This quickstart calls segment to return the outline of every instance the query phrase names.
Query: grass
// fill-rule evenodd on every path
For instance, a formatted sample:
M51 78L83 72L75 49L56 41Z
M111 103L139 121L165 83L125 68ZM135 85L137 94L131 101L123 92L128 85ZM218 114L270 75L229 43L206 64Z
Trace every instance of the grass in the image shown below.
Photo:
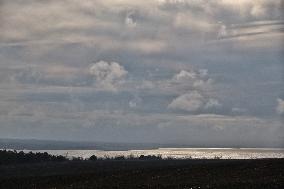
M158 160L140 159L126 160L120 157L119 159L88 161L47 162L7 165L0 166L0 188L6 189L13 188L29 189L36 188L61 188L65 189L80 188L100 188L104 189L115 188L131 189L140 188L151 188L155 189L162 188L169 189L178 188L182 189L189 188L197 189L198 188L253 188L284 188L283 182L284 178L284 159L241 160L224 160L220 159L204 160Z

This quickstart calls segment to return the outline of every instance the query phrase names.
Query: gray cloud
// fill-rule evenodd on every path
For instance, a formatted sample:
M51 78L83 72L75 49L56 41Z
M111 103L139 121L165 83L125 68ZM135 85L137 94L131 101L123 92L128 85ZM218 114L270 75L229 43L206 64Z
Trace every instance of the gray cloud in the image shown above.
M135 95L134 98L129 101L129 107L132 108L136 108L140 106L142 106L140 105L144 102L143 101L138 95Z
M136 27L137 25L137 23L135 17L135 12L133 11L131 11L127 13L125 20L125 24L130 27Z
M127 114L120 112L95 111L90 113L70 114L63 114L57 115L54 113L48 117L39 114L33 117L23 116L12 117L0 120L3 125L2 131L10 131L15 126L18 131L10 132L9 136L16 137L21 137L26 135L38 138L51 138L55 139L59 138L68 140L72 139L72 135L76 134L78 140L90 140L94 139L99 140L117 142L145 142L145 136L148 142L176 143L180 143L205 145L209 145L213 143L216 145L222 145L224 140L228 142L228 145L259 145L264 144L281 145L281 138L283 135L281 131L282 123L278 121L245 116L236 116L204 115L178 116L171 114L162 114L138 115L133 113ZM52 129L54 134L50 136L50 129ZM20 120L21 126L18 125Z
M254 36L259 35L263 35L271 33L282 33L283 31L284 25L282 21L260 21L258 22L254 22L242 24L233 24L228 26L222 25L220 29L218 34L218 38L221 39L236 38Z
M118 85L120 85L123 80L122 79L126 76L128 72L124 69L124 67L115 62L111 62L109 63L104 61L100 61L90 66L90 74L95 77L96 82L96 86L101 89L106 90L114 91L117 90Z
M174 76L170 82L177 90L184 89L185 93L172 100L172 102L167 107L174 110L182 110L190 112L196 112L204 110L211 111L215 109L219 109L222 105L218 100L211 96L210 91L214 88L213 84L213 80L208 76L208 70L202 69L197 71L191 70L187 71L182 69L178 74L174 75Z
M275 113L282 114L281 105L283 100L279 99L276 110L275 99L283 96L283 10L282 0L235 1L179 0L135 1L131 0L113 1L84 0L80 1L66 0L59 1L19 0L2 0L0 8L0 112L0 136L70 139L78 138L82 139L114 141L153 141L166 142L173 141L202 144L201 138L207 138L211 140L238 141L252 138L257 142L272 140L280 142L283 125ZM195 137L200 132L202 137Z
M204 100L203 96L201 96L198 92L194 91L193 92L186 94L184 94L178 97L171 102L168 107L172 109L183 110L191 112L192 111L196 111L200 109L204 104Z
M184 110L190 112L195 112L199 110L204 110L219 108L221 107L221 105L217 99L211 99L213 98L208 99L206 98L196 91L191 91L178 97L173 100L168 106L168 108L173 109L180 110Z
M160 48L165 48L171 44L164 43L168 36L165 32L170 28L170 32L190 31L202 33L203 37L207 33L212 33L211 37L216 38L216 34L221 23L227 24L244 23L263 20L281 20L281 0L269 1L270 0L252 1L254 2L242 1L235 2L229 1L220 1L216 2L202 1L163 1L131 2L127 0L117 2L103 1L105 2L84 0L79 3L74 1L66 0L60 2L54 1L49 2L30 0L24 4L17 1L4 1L1 10L5 16L2 21L2 29L0 40L6 43L38 43L42 44L59 43L72 43L99 44L103 43L105 47L111 48L121 47L120 40L124 41L124 47L128 47L129 49L136 48L141 51L147 51L150 46L157 51ZM156 30L163 31L164 35L157 35ZM152 41L152 45L144 42L146 41ZM40 20L45 20L44 25ZM133 26L137 26L133 32ZM32 4L33 9L29 10ZM125 27L125 24L131 27Z
M279 98L277 100L278 104L277 105L276 110L278 114L283 115L284 113L284 100L283 100Z
M267 18L269 20L281 17L281 12L282 4L281 0L269 1L271 0L248 1L244 0L238 1L232 1L228 0L220 1L209 1L203 0L199 1L191 0L158 0L159 4L162 9L167 10L192 10L196 13L202 13L206 15L210 15L216 18L220 18L220 16L225 16L227 13L228 18L233 20L238 19L244 20L261 19Z
M40 82L43 78L44 77L42 72L36 68L34 67L26 66L15 75L11 79L14 81L24 83L36 83Z
M208 70L202 69L204 70L198 70L197 72L193 70L185 71L187 70L182 70L172 78L172 82L177 84L178 85L186 85L187 87L198 88L209 88L213 82L211 78L208 77Z
M213 99L211 98L206 102L205 107L205 109L209 109L220 108L222 106L218 100L217 99Z

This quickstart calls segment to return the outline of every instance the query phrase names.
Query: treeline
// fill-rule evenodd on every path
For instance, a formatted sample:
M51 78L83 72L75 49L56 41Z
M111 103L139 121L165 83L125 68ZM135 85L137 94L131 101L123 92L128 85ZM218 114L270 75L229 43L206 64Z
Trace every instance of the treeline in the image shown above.
M37 152L37 153L30 152L28 153L24 153L23 151L17 152L18 151L4 150L0 150L0 165L12 164L25 163L47 162L60 162L69 160L65 157L60 155L59 156L51 155L46 152L42 153Z

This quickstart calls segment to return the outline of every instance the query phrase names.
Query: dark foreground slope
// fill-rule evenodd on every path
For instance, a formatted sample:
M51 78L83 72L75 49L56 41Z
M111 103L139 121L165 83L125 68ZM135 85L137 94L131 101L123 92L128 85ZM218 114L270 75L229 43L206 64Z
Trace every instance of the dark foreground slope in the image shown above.
M8 165L4 165L0 166L0 188L6 189L13 188L27 188L29 189L36 188L100 188L104 189L113 188L133 189L138 188L166 188L170 189L177 188L255 188L267 188L271 189L276 188L284 188L283 182L284 180L284 159L269 159L264 160L158 160L154 161L150 160L126 160L116 161L112 160L84 161L78 161L54 162L30 164Z

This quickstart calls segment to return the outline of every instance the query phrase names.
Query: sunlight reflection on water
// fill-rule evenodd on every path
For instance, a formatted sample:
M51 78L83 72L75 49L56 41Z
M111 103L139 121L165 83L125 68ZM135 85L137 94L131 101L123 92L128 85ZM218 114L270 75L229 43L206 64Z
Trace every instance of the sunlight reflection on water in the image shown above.
M225 159L250 159L273 158L284 158L284 149L268 148L247 148L237 149L231 148L233 149L227 148L158 148L160 149L146 150L140 150L118 151L113 151L91 150L33 150L33 152L46 152L53 155L61 155L66 156L70 158L73 157L77 157L88 158L92 155L96 155L98 157L106 157L127 156L134 155L132 156L149 155L160 155L164 158L170 157L171 158L183 159L187 158L198 159L212 159L216 158ZM25 152L29 152L31 150L24 150Z

